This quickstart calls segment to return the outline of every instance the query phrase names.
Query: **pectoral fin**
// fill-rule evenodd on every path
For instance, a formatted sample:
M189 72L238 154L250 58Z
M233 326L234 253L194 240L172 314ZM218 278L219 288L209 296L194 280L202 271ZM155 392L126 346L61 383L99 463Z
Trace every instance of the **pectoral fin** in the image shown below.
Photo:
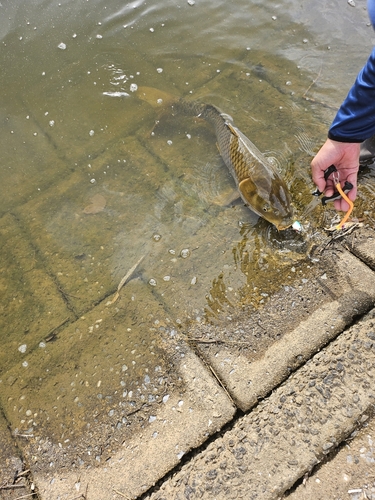
M254 195L256 192L256 187L254 183L252 182L250 178L249 178L242 180L239 184L239 190L244 200L251 204L251 200L253 199Z
M228 206L232 204L237 200L241 201L241 198L239 193L236 188L235 190L230 190L230 192L224 193L219 197L216 198L217 202L220 201L220 205L223 206Z

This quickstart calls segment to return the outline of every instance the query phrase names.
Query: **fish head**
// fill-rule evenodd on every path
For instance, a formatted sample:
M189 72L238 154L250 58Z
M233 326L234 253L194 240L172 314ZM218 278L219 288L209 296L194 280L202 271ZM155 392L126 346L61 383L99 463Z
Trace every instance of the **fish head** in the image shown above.
M279 230L284 230L291 226L293 222L293 211L289 192L285 183L280 177L276 176L264 183L264 179L257 182L250 178L242 180L239 185L239 188L242 198L252 211L274 225Z

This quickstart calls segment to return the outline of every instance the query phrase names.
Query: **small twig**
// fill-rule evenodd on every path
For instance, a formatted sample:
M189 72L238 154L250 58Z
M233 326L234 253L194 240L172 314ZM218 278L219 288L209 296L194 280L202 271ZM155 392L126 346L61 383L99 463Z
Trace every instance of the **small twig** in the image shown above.
M118 299L120 290L126 283L133 274L139 265L142 261L144 259L145 255L143 255L137 262L126 274L122 279L119 284L117 288L117 293L116 291L115 295L112 300L107 302L106 306L113 304Z
M59 325L55 327L49 332L45 338L46 342L48 342L54 339L56 335L55 331L65 324L70 318L68 317L64 319Z
M237 344L244 345L248 345L248 342L240 341L234 341L218 339L204 339L189 337L187 337L188 341L190 341L205 344L214 344L212 343L219 344L231 344L235 345Z
M113 491L124 498L128 499L130 497L128 497L119 491L115 489L113 489Z
M14 485L6 485L0 486L0 490L16 489L25 488L26 486L27 485L22 485L16 484Z
M222 387L225 392L230 400L233 404L235 406L236 406L231 396L226 388L223 384L222 382L210 364L208 364L208 366L216 379L221 387Z
M149 408L151 406L147 404L143 404L142 406L126 414L126 417L133 415L138 412L145 408Z
M29 494L18 497L13 500L20 500L24 498L26 498L36 495L35 491L34 493Z
M17 475L17 479L30 473L30 469L26 469L28 470L23 471L18 474Z
M315 83L317 82L321 75L322 70L322 66L321 66L317 76L316 77L312 82L304 93L302 97L305 98L306 98L306 95Z
M317 76L312 82L302 96L302 98L308 101L316 103L328 108L332 109L337 110L337 107L333 106L317 100L306 95L312 87L317 81L320 77L322 71L322 67L321 67Z

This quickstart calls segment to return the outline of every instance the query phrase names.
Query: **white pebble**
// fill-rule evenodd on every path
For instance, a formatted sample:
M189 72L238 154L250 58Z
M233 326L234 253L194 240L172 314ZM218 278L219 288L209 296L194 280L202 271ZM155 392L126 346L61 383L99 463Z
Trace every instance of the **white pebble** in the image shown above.
M134 83L133 82L130 86L130 91L133 92L137 91L138 89L138 85Z
M64 50L66 49L66 44L62 42L58 45L58 47L59 49Z
M20 351L18 352L24 353L26 352L27 346L28 345L24 344L20 346L19 346L18 350Z
M157 72L160 73L164 72L163 71L163 69L161 68L157 68Z
M184 257L184 259L190 256L190 250L185 248L186 249L182 249L180 254L183 259Z

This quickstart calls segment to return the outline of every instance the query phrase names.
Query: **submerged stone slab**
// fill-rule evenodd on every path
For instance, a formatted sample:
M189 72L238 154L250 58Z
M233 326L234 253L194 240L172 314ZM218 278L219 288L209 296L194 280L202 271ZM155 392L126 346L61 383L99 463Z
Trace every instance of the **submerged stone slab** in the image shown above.
M13 107L9 117L3 119L1 132L2 140L2 146L0 155L2 168L0 174L0 183L2 187L2 195L0 201L0 215L6 214L15 207L25 203L31 199L36 198L52 185L71 173L72 165L62 160L58 155L53 145L30 115L26 107L20 104L18 110L17 103L12 101Z
M136 272L148 287L151 279L153 294L170 316L181 321L202 317L205 308L212 305L223 280L233 289L228 300L236 300L235 291L247 281L242 268L236 265L232 249L243 239L241 221L246 220L251 231L258 218L243 206L228 207L215 200L228 182L228 173L222 164L191 171L185 174L186 156L177 154L173 164L169 165L148 150L148 140L132 138L118 142L90 163L74 170L70 175L15 211L26 234L38 250L49 273L54 279L70 308L77 314L81 314L114 292L121 280L140 258L145 257ZM189 143L188 139L179 138L178 150L184 152L182 142ZM208 303L206 297L211 294L214 298ZM165 141L163 148L172 149Z
M68 177L37 198L17 210L17 215L26 231L43 257L45 265L58 284L71 308L79 314L96 304L114 291L120 281L130 268L144 255L148 254L155 243L153 239L153 217L147 204L142 203L142 197L155 199L154 189L150 182L145 182L141 170L137 168L137 163L148 165L153 160L137 141L131 140L124 145L121 141L116 150L110 154L104 154L91 164L76 170Z
M375 399L374 379L375 375L375 314L373 310L367 317L346 331L294 373L285 383L276 389L251 412L238 420L230 430L210 444L205 450L194 457L175 474L164 482L158 490L146 497L151 500L186 499L239 498L269 500L276 500L353 432L359 423L365 421L373 410Z
M375 274L354 256L342 248L324 252L319 262L301 280L295 281L292 286L287 286L279 293L272 296L264 307L253 313L240 312L232 317L227 316L221 325L200 325L192 328L189 334L197 344L199 352L214 369L227 388L237 405L244 410L249 409L287 378L291 372L308 360L311 356L342 332L357 316L362 315L372 308L375 297Z
M74 318L74 314L69 309L60 290L45 268L41 256L23 231L21 226L14 216L8 214L0 219L0 238L1 254L0 287L3 296L0 307L0 340L1 344L0 355L0 376L14 365L21 369L27 353L38 348L38 344L44 341L66 322Z
M101 304L62 330L55 339L26 356L27 367L12 369L4 375L1 383L0 400L13 431L29 436L23 444L23 452L31 469L41 498L48 500L69 499L80 493L85 493L87 485L90 499L116 498L115 489L130 498L139 496L178 463L184 454L202 443L232 418L235 409L225 393L189 348L179 340L173 323L160 308L159 303L153 299L150 291L139 278L134 278L123 288L117 301L107 306Z

